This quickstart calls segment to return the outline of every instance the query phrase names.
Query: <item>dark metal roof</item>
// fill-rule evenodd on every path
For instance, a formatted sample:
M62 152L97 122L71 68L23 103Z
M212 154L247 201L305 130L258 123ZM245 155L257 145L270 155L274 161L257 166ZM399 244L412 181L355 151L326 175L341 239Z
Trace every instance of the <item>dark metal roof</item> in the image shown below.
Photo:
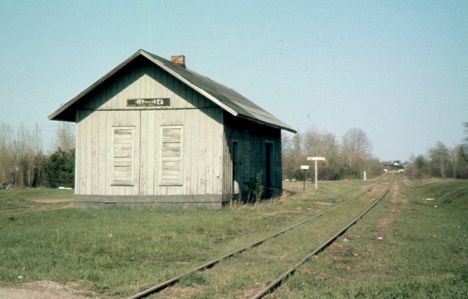
M127 65L138 57L143 56L173 76L219 106L226 111L234 116L248 119L255 122L274 127L287 130L295 133L295 130L277 118L232 89L210 79L193 71L156 55L140 49L127 59L78 95L62 106L50 115L48 119L57 120L74 121L74 108L77 103L98 86L115 74L123 69Z

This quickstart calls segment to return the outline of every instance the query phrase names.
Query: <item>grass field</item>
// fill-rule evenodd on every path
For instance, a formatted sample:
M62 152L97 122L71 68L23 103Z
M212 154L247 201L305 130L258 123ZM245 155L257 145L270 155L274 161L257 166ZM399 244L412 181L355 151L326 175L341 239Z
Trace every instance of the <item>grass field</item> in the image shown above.
M176 297L180 295L193 298L246 296L242 289L255 290L267 283L271 275L265 275L261 269L278 273L286 270L297 256L320 241L336 227L347 221L382 190L369 190L373 182L340 181L321 183L319 192L315 192L309 182L306 193L302 193L302 183L290 183L284 187L289 190L282 198L264 202L257 206L242 206L217 210L140 209L115 208L103 209L74 209L65 201L72 196L69 191L47 190L0 191L0 282L5 285L19 285L25 282L43 280L74 284L83 294L116 297L126 296L232 250L246 245L279 229L350 199L343 207L321 217L308 226L263 245L249 253L223 263L209 271L185 279L180 287L166 291L165 295ZM427 180L401 183L386 200L347 233L346 241L341 237L337 243L304 266L271 296L279 298L316 297L373 298L377 297L400 298L424 297L445 298L457 298L467 294L468 266L467 239L468 181ZM251 267L259 271L245 272L246 265L267 265ZM283 244L298 244L295 249L285 248Z
M30 212L34 210L57 208L62 208L66 202L73 199L73 190L64 190L41 188L35 189L11 190L0 190L0 215L13 214L23 211ZM49 203L54 203L54 205L47 204Z
M407 182L392 190L390 197L364 218L342 238L327 250L307 264L274 294L273 298L462 298L468 298L468 181L430 180Z

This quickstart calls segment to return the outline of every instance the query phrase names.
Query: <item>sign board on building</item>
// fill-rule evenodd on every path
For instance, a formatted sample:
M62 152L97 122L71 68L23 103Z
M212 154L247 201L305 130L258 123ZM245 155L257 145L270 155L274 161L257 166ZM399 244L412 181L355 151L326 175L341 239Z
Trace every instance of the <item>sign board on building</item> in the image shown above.
M302 170L308 170L309 169L309 165L301 165L300 168Z
M127 102L127 107L155 107L170 106L170 98L145 98L143 99L128 99Z

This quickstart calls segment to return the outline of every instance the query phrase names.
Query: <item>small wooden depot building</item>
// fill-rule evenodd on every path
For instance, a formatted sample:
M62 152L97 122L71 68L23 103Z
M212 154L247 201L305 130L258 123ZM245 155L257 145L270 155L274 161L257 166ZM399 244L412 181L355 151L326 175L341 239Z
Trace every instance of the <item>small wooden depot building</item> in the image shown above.
M153 206L161 205L200 206L218 208L237 194L245 198L249 183L254 181L257 173L262 171L262 183L268 194L282 189L281 129L296 132L292 128L235 91L185 67L185 56L173 56L170 61L143 50L139 50L130 57L50 115L51 120L76 122L75 196L78 206L114 204L134 206L142 205Z

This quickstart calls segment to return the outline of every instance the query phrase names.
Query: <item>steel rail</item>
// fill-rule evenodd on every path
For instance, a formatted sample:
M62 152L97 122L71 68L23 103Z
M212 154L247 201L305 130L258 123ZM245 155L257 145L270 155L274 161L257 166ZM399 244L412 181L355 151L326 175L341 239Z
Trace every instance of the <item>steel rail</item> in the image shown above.
M159 283L156 285L142 291L127 298L130 299L136 299L143 298L157 292L161 291L166 288L175 284L183 278L188 276L192 274L212 267L217 264L223 260L230 258L237 254L248 250L260 245L265 242L289 231L299 226L318 218L335 209L354 199L359 198L360 195L352 198L344 201L317 214L313 216L280 230L265 238L254 242L246 246L236 250L230 252L222 256L207 262L195 268L169 279Z
M261 298L270 293L282 284L289 276L293 275L295 271L309 259L313 256L317 254L322 251L336 240L340 236L356 223L362 218L384 198L388 193L392 184L392 182L380 197L376 200L370 205L361 213L348 224L341 229L326 241L316 248L311 252L305 256L298 262L293 266L286 271L271 282L263 289L255 295L249 298L252 299L256 299Z

